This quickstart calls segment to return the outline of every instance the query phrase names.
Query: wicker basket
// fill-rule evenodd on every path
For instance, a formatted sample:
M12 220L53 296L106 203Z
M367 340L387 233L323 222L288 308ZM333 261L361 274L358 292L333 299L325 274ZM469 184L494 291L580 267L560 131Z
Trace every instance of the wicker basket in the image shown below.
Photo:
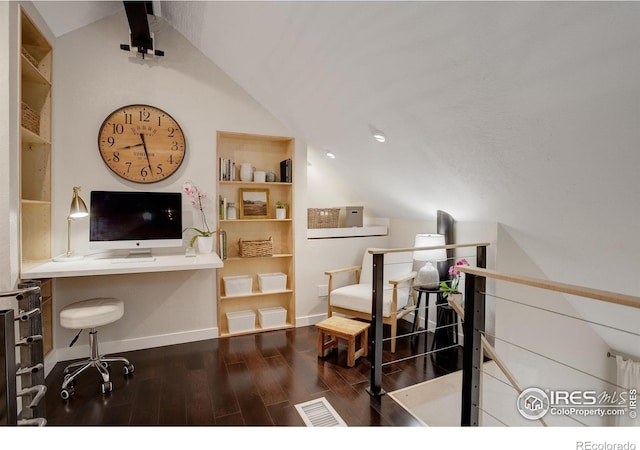
M22 126L36 134L39 134L40 128L40 118L39 114L26 104L27 103L22 102L21 114L22 118Z
M268 240L262 240L248 241L241 238L239 240L239 249L241 257L248 257L273 256L273 244L271 236Z
M340 208L308 208L308 229L327 228L337 228L338 224Z

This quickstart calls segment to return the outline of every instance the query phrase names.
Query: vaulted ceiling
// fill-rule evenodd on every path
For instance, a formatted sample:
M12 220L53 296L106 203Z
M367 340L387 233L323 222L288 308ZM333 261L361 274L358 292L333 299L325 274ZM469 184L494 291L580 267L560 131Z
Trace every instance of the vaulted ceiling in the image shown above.
M633 203L640 194L639 186L628 182L638 168L639 117L637 72L640 6L631 2L487 2L309 1L293 2L177 1L153 2L160 15L312 148L310 158L321 158L327 150L337 155L329 164L350 183L369 211L384 217L433 218L437 209L444 209L460 220L495 220L529 232L540 226L561 246L567 231L549 226L549 217L562 217L579 237L589 238L582 223L594 220L596 203L600 218L617 213L620 203ZM52 30L58 36L123 9L122 2L34 2ZM389 141L382 145L372 138L371 127L385 131ZM158 36L156 46L162 48L162 36Z

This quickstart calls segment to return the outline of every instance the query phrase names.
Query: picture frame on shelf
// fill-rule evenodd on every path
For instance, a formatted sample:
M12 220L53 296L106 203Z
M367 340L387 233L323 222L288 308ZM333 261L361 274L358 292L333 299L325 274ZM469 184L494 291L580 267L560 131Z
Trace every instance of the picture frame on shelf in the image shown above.
M267 189L241 188L239 192L240 206L240 219L267 219L269 216L270 205L269 200L269 190Z

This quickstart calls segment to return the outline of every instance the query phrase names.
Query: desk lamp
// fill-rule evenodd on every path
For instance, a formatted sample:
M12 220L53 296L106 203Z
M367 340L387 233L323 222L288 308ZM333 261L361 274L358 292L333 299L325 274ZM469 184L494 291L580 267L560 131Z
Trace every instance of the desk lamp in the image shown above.
M447 257L445 248L435 249L423 249L429 247L445 246L445 236L438 234L417 234L415 240L414 248L424 248L422 249L413 251L413 259L418 262L421 266L416 277L415 284L418 286L436 290L439 286L439 274L437 268L438 261L446 260Z
M80 186L73 186L73 195L70 207L70 211L67 220L67 251L65 255L54 258L54 261L70 261L79 260L83 258L82 256L74 256L71 247L71 222L75 219L87 217L89 213L85 203L79 195Z

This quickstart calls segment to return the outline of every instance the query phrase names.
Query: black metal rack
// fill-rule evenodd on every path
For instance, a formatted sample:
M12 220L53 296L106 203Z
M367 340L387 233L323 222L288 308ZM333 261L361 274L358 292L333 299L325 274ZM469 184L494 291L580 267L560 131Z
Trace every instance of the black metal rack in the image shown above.
M14 297L17 302L17 313L12 309L0 311L0 372L3 384L0 388L0 425L31 425L42 426L46 425L46 412L45 397L46 391L44 367L42 308L41 285L39 281L28 281L18 284L18 290L5 292L0 292L0 297ZM21 399L22 409L18 411L18 398ZM16 322L18 333L16 337Z

